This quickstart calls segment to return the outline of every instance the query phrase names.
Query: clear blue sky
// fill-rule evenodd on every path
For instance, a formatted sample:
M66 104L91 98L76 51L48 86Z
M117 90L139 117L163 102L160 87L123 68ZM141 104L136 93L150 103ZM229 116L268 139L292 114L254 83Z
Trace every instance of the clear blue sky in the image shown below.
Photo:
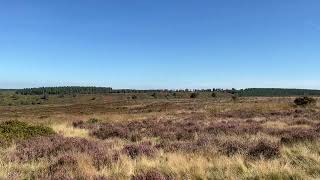
M110 86L117 88L220 88L271 87L320 88L320 0L314 0L27 0L1 0L0 5L0 88L15 88L39 86L80 85Z

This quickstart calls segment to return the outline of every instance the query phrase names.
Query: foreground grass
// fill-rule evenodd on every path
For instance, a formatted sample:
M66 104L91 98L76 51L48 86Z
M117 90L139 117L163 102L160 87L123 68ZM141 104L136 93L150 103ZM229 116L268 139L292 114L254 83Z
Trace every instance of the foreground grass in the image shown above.
M90 158L82 154L74 155L77 159L79 168L82 169L81 174L87 176L95 177L99 176L108 177L113 177L117 179L129 179L135 175L144 174L150 171L156 171L166 175L175 179L315 179L318 177L319 167L319 161L310 161L307 168L304 164L291 165L289 161L294 161L296 157L304 154L297 154L293 157L285 157L275 160L267 160L251 161L240 155L238 155L231 157L214 155L210 157L200 156L195 154L175 153L163 153L154 158L142 157L134 160L126 156L122 156L117 163L114 164L110 167L106 167L99 171L93 167ZM7 179L13 176L16 176L20 179L31 179L38 174L42 174L49 165L55 162L50 162L46 163L42 161L22 163L9 163L2 159L0 161L0 178ZM306 158L310 158L310 155L305 155ZM305 167L312 171L306 171ZM13 174L11 173L19 173L19 175Z

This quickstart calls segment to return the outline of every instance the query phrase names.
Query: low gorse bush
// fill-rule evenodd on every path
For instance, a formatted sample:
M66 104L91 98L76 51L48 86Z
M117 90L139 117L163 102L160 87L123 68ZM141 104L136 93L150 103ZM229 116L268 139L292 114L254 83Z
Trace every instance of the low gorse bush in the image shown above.
M40 125L31 125L24 122L16 121L5 121L7 122L2 122L0 125L0 139L1 139L7 144L11 143L13 141L28 139L34 137L43 136L47 136L55 134L55 133L52 128Z

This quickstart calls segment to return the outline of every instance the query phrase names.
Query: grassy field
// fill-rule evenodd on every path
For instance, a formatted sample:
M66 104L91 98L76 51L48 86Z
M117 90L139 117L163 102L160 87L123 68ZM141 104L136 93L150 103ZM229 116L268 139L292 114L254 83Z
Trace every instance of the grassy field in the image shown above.
M188 96L178 95L179 98L163 95L156 98L146 95L139 95L133 99L131 94L60 96L50 96L47 101L38 96L28 96L18 95L8 92L1 92L0 100L0 179L133 179L137 180L194 179L320 179L320 108L318 104L306 107L297 107L293 102L295 97L263 98L241 98L200 96L192 99Z

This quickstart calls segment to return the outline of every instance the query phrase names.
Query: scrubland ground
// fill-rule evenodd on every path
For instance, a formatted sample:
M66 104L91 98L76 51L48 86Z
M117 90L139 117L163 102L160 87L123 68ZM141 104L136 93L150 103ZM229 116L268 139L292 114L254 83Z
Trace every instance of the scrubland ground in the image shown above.
M240 98L236 100L227 97L219 98L198 98L194 99L182 98L178 99L172 98L160 99L140 98L134 99L122 98L118 96L98 96L94 98L86 96L70 97L53 97L54 101L50 103L33 103L29 105L12 104L0 106L0 179L133 179L137 180L194 179L320 179L320 109L318 105L306 107L296 107L293 103L294 98ZM34 97L27 97L33 99L38 99Z

